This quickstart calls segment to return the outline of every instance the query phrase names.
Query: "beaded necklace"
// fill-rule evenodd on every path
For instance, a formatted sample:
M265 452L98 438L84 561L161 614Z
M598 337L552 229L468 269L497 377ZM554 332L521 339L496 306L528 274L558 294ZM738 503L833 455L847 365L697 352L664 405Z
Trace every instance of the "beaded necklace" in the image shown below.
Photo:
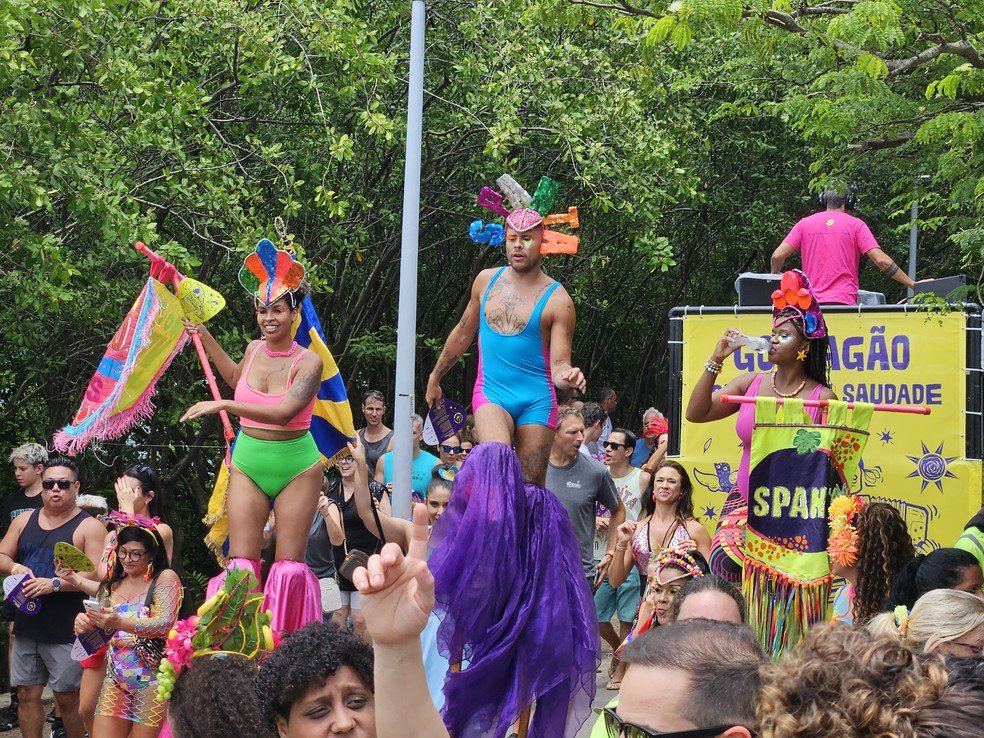
M803 389L806 383L806 379L805 377L793 392L783 392L778 389L776 383L777 368L773 368L771 375L771 381L773 390L775 395L784 398L792 398L798 395Z

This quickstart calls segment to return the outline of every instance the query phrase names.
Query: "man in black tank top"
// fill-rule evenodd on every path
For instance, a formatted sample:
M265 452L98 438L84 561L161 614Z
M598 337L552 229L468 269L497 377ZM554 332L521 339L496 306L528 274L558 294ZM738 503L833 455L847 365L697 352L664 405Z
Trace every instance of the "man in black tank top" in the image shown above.
M362 410L365 420L365 426L357 432L366 452L367 465L370 479L374 479L378 459L390 449L390 444L393 437L393 431L386 426L383 421L386 411L386 405L385 398L381 391L373 389L366 392L363 399ZM375 441L369 438L370 434L375 437Z
M76 506L80 474L74 462L64 457L54 457L45 464L42 485L43 507L14 519L0 544L0 574L26 574L31 578L22 588L25 595L38 600L40 607L33 615L17 611L14 622L15 639L11 667L13 683L18 686L20 727L24 738L41 738L44 720L40 694L47 683L53 691L68 738L83 738L84 729L78 710L78 693L82 666L71 658L74 620L82 608L83 594L55 576L54 545L59 542L69 543L84 551L94 562L100 559L105 530L99 522Z

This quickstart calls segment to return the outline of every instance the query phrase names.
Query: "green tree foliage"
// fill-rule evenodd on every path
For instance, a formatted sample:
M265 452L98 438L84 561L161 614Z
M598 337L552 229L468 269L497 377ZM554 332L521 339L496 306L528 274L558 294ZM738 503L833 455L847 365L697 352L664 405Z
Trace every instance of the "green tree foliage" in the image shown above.
M417 380L422 385L479 269L502 263L501 254L466 240L478 189L506 171L531 188L544 173L563 183L559 203L581 208L581 253L547 260L547 271L564 283L579 308L574 354L595 389L605 384L622 391L617 420L634 427L644 406L665 403L667 312L673 305L731 303L736 273L767 268L769 254L795 218L807 212L809 171L864 172L878 193L874 221L879 237L888 237L907 201L903 161L932 167L940 182L924 195L940 245L952 235L971 253L975 238L970 222L980 193L973 177L976 134L967 107L978 67L963 73L946 53L910 68L895 67L901 49L919 49L906 13L875 2L859 17L699 4L620 14L563 0L434 0L428 7ZM147 275L147 263L130 246L141 239L187 272L224 292L230 306L209 327L234 357L256 329L251 305L236 283L243 255L283 217L316 290L315 300L351 395L393 385L402 193L409 9L405 0L291 0L279 3L173 0L0 0L0 303L7 349L0 356L0 437L8 443L42 439L70 420L106 344ZM158 384L157 413L125 439L93 448L83 457L89 491L110 490L112 477L139 458L161 470L168 513L183 522L185 561L192 570L207 570L200 520L222 450L217 422L179 426L180 412L208 394L194 352L186 351ZM927 116L893 152L868 142L902 136L885 117L910 115L909 99L895 88L931 69L918 98ZM777 12L806 24L843 24L836 38L870 53L871 59L817 39L820 31L780 30L769 18ZM476 371L472 354L444 383L448 395L466 400ZM964 145L946 148L958 131Z
M914 194L914 177L928 173L933 183L917 194L927 214L921 226L929 232L929 255L936 268L979 273L984 266L984 174L982 115L984 108L984 5L978 0L958 3L945 0L929 3L886 0L824 0L820 2L717 0L674 0L670 2L598 2L571 0L573 4L604 13L607 21L638 34L656 58L664 57L667 49L690 51L690 65L704 58L707 48L729 45L734 88L741 91L737 105L724 105L717 115L723 122L757 114L771 116L807 144L815 189L834 176L862 182L869 202L884 210L890 222L902 229ZM724 67L713 65L699 68L707 79L722 74Z

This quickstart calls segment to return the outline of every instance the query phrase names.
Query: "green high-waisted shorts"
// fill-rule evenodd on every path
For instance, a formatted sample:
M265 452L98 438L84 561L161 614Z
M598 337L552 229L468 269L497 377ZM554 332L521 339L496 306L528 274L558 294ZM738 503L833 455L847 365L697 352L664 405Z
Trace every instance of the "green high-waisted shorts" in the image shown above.
M310 432L296 439L280 440L270 440L258 439L241 432L236 439L232 455L232 462L235 467L253 481L265 495L273 499L298 475L316 465L320 460L320 453Z

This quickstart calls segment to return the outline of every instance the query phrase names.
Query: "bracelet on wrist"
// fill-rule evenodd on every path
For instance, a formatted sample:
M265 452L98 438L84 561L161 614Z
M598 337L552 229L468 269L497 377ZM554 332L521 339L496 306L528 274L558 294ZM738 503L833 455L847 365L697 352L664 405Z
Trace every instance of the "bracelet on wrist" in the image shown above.
M723 363L715 361L713 358L709 358L705 363L704 367L706 371L716 375L721 373L723 370Z
M615 549L617 551L623 551L627 549L628 545L626 544L616 544Z

